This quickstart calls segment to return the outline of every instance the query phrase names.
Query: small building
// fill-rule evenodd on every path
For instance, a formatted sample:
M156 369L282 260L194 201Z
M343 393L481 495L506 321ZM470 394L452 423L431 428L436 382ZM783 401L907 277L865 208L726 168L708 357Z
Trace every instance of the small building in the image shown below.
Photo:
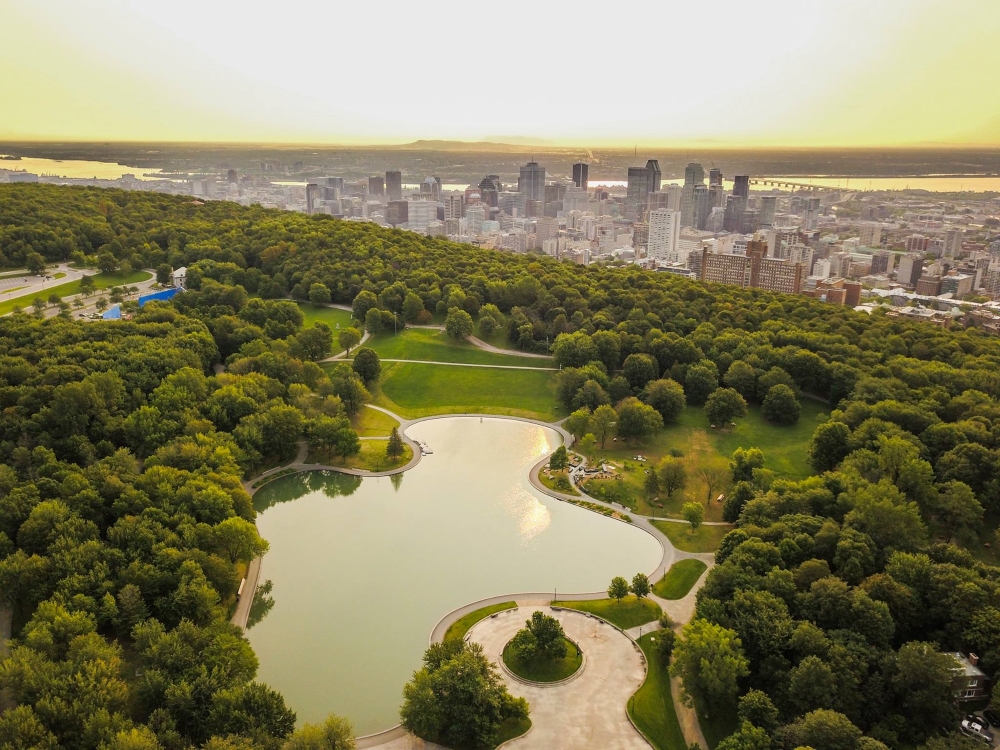
M987 674L978 666L979 658L974 654L965 655L959 652L949 652L948 655L954 658L956 665L955 675L953 679L953 697L956 702L986 700L989 696L987 689L988 681Z
M180 267L172 272L172 286L179 289L184 289L186 284L186 279L187 267Z

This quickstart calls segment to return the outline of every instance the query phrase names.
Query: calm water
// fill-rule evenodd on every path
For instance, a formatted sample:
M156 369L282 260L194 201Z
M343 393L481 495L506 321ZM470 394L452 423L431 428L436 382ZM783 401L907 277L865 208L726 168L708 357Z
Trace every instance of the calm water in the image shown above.
M88 179L92 178L113 180L118 179L125 174L133 174L138 179L155 179L142 177L144 173L159 173L160 169L132 167L115 163L81 160L59 160L23 157L19 160L0 160L0 169L23 171L40 175Z
M959 192L963 191L980 192L987 191L1000 192L1000 176L957 175L950 176L854 178L820 176L778 177L754 177L758 179L786 181L799 184L842 188L863 191L876 191L917 189L935 192ZM588 183L590 187L602 186L610 188L627 188L627 180L590 179ZM683 179L664 179L662 184L683 184ZM751 185L751 189L761 191L771 189L769 186ZM724 187L731 191L733 184L732 179L724 179Z
M272 547L263 562L261 578L272 582L273 608L247 634L260 660L259 678L281 691L301 721L316 722L332 711L350 718L359 736L396 725L402 687L418 666L432 629L443 615L465 604L491 596L521 592L586 592L603 590L613 576L653 571L661 558L660 544L645 532L537 493L526 480L529 468L561 442L556 431L527 423L502 419L446 418L412 425L407 434L428 443L434 452L401 477L363 479L315 472L276 480L257 492L258 527Z

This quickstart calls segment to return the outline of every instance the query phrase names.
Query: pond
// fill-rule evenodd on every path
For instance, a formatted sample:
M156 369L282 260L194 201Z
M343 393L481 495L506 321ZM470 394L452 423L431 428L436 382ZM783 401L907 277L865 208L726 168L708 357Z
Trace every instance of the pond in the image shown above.
M255 496L260 533L271 543L261 569L261 581L270 581L271 606L261 620L263 597L253 609L247 634L260 660L258 679L281 691L302 722L319 722L331 711L349 718L360 736L397 725L402 688L420 664L432 628L444 615L461 606L487 597L525 592L592 592L605 590L612 576L652 572L661 559L661 545L646 532L548 497L530 487L528 469L562 442L556 430L522 421L472 417L426 420L409 427L406 434L434 450L410 471L393 477L363 479L325 472L290 475L264 486Z

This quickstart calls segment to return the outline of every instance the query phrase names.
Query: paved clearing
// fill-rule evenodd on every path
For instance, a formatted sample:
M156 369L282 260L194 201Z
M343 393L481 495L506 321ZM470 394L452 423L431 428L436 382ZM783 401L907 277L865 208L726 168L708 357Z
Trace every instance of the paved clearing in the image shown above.
M644 680L645 668L636 646L622 633L606 623L579 613L530 606L506 611L478 623L469 631L469 638L483 645L487 658L499 664L503 646L509 641L536 609L555 616L562 624L568 637L580 644L588 658L579 677L563 685L552 687L533 687L521 683L501 672L511 692L529 700L532 729L521 738L511 742L509 747L523 750L559 748L563 750L648 750L649 746L628 720L625 710L627 701Z

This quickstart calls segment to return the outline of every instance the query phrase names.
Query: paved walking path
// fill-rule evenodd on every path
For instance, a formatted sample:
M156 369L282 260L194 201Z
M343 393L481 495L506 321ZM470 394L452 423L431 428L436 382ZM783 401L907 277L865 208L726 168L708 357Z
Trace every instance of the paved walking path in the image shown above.
M468 638L482 645L487 658L499 665L503 648L536 609L550 614L560 621L568 637L579 644L587 657L580 676L564 685L544 687L529 686L500 671L511 693L529 700L532 729L524 736L511 742L509 747L526 750L558 748L564 750L649 750L649 744L633 727L626 714L627 701L645 679L645 663L636 646L621 632L601 620L576 612L539 607L527 607L500 613L497 617L484 619L470 630Z

